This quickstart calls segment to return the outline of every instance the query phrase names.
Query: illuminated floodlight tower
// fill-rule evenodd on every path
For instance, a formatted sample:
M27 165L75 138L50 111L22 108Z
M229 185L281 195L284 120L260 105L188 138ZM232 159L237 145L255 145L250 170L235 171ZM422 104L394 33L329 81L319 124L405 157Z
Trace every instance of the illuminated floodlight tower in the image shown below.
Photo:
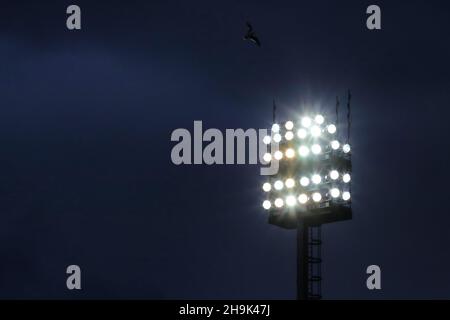
M297 229L298 263L297 274L297 299L321 299L321 293L314 292L314 282L319 282L319 292L321 275L313 275L313 264L319 264L320 269L321 257L315 257L312 246L321 244L321 238L312 238L313 229L319 227L323 224L352 219L351 198L351 149L348 141L344 142L338 138L336 125L326 120L324 116L320 114L303 116L296 122L290 120L283 123L274 123L271 130L271 135L264 138L264 143L271 144L271 151L263 156L266 162L279 161L279 171L264 182L262 187L266 197L262 204L264 209L269 212L269 223L287 229ZM273 143L279 144L277 149Z

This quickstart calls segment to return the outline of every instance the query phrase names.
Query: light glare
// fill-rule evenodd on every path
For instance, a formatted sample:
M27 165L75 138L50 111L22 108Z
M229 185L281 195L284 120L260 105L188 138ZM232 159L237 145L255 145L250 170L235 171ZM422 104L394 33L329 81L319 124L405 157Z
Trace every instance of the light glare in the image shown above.
M283 153L281 151L277 150L274 154L274 158L277 160L281 160L283 157Z
M277 208L279 208L283 207L284 203L284 202L281 198L277 198L274 203Z
M350 198L350 192L346 191L344 192L343 192L342 196L343 200L348 201Z
M305 204L308 200L308 198L306 194L300 194L298 198L298 200L301 204Z
M292 130L294 126L294 123L291 121L287 121L285 124L285 128L288 130Z
M280 134L278 133L276 133L273 137L274 142L278 143L280 142L282 138Z
M307 131L304 129L302 128L297 131L297 136L301 139L305 139L307 135Z
M340 144L337 140L333 140L331 143L331 146L333 150L335 150L339 149L340 145Z
M349 183L351 181L351 177L350 174L346 173L348 174L344 174L343 177L343 182L345 183Z
M325 120L323 116L319 114L317 116L316 114L315 121L316 123L320 125L324 123Z
M263 139L263 143L267 145L271 143L271 137L269 136L265 136Z
M311 126L311 118L307 117L303 117L301 121L302 126L308 128Z
M329 172L331 173L329 174L331 179L333 180L337 180L339 177L339 172L337 170L333 170Z
M314 125L311 129L311 135L314 137L319 137L321 134L321 129L320 127L315 125L315 127Z
M291 195L290 195L286 197L286 202L287 206L291 207L296 205L296 201L297 203L295 196Z
M315 192L314 194L313 192L312 198L314 202L318 202L321 201L322 197L320 193L319 192Z
M311 179L314 184L320 184L322 179L321 180L321 176L317 174L314 174L311 178Z
M294 149L290 148L286 150L285 154L287 158L293 158L295 155L295 153Z
M276 133L279 132L280 128L281 127L277 124L273 124L272 127L272 132Z
M295 186L295 182L294 179L290 178L286 180L285 183L286 187L289 188L293 188Z
M285 134L285 139L288 141L292 140L294 137L294 135L292 131L287 131Z
M333 124L329 124L331 125L328 125L327 129L328 133L333 134L337 131L335 130L337 130L335 125Z
M340 193L339 189L335 188L332 188L330 191L330 195L334 198L336 198L340 196Z
M300 179L300 183L303 187L307 187L308 186L310 182L309 178L305 177L303 177Z
M308 147L304 146L300 146L298 151L300 156L303 157L307 157L309 155L309 151Z
M314 144L313 146L312 144L311 150L313 154L317 154L316 155L321 153L322 149L320 145L316 144Z
M274 184L274 188L277 190L282 190L284 185L283 186L283 182L281 180L277 180Z
M271 191L271 184L267 182L263 184L263 189L266 193L267 192Z

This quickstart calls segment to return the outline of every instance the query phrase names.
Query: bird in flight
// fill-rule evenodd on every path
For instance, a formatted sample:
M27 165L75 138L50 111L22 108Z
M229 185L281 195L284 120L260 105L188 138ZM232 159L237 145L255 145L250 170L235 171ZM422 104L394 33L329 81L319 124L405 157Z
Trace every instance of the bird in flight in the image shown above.
M243 39L246 40L252 41L254 43L259 47L261 47L261 44L254 31L252 25L248 22L246 22L247 27L248 29L246 34Z

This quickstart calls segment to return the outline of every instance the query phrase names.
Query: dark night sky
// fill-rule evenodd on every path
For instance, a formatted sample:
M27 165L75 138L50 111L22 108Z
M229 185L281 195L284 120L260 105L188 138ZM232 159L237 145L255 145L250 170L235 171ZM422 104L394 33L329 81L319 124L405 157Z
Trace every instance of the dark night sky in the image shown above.
M0 1L0 298L295 298L295 234L269 225L261 206L262 192L258 166L174 166L170 160L172 130L182 127L192 130L194 120L202 120L205 128L269 128L272 98L278 100L281 117L298 114L304 105L332 113L336 94L344 98L347 87L353 91L353 220L323 227L323 298L450 298L450 214L445 202L448 198L450 67L450 5L443 1L180 1ZM382 291L374 292L365 289L365 268L372 263L382 266ZM74 2L82 8L82 31L72 33L65 28L66 7ZM382 31L371 32L365 28L366 7L374 2L382 8ZM67 291L65 267L73 263L82 266L82 292ZM262 41L262 49L242 41L246 20L251 20Z

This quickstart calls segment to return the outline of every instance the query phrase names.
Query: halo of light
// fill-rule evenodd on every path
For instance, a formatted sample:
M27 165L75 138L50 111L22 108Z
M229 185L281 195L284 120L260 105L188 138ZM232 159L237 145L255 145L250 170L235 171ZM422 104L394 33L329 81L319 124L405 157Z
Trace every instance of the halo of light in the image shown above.
M272 155L269 153L265 153L263 157L263 160L266 162L270 162L272 159Z
M322 180L320 175L316 174L315 174L311 177L311 181L315 184L320 184Z
M285 182L285 186L288 188L293 188L295 185L295 180L291 178L288 178Z
M344 183L349 183L351 181L351 177L350 174L346 173L347 174L344 174L342 178Z
M350 192L346 191L342 193L342 199L346 201L350 200Z
M271 202L269 200L265 200L263 203L263 208L267 210L269 210L271 207Z
M277 180L274 184L274 188L277 190L282 190L284 186L283 182L281 180Z
M318 192L316 192L312 194L312 198L314 202L318 202L321 201L322 197L320 193Z
M277 150L276 152L275 150L274 157L276 160L281 160L283 157L283 153L281 151Z
M324 123L325 119L324 118L321 114L317 114L315 117L315 119L314 119L316 123L320 125Z
M290 195L286 197L286 201L285 201L287 206L292 207L296 205L297 203L297 201L295 197L296 196Z
M333 140L332 142L331 140L331 148L334 150L338 150L340 146L340 144L337 140Z
M300 128L297 132L297 136L301 139L305 139L307 135L307 131L303 128Z
M272 131L272 132L276 133L280 131L280 127L279 125L275 123L276 124L273 124L271 129Z
M292 130L294 126L294 123L291 121L287 121L285 124L285 128L288 130Z
M272 140L270 136L265 136L263 139L263 143L267 145L271 143L271 139Z
M298 151L300 156L303 157L307 157L309 155L309 151L308 147L302 145L302 146L299 147Z
M308 201L308 196L305 194L300 194L298 197L298 199L299 203L304 204Z
M287 131L285 134L285 139L288 141L292 140L294 137L294 133L291 131Z
M318 144L313 144L311 148L312 153L316 155L320 154L322 151L322 149L320 145Z
M306 187L310 184L310 182L309 178L305 177L302 177L300 180L300 182L301 186Z
M337 131L335 130L337 130L335 125L333 124L331 124L327 126L327 129L328 133L333 134Z
M274 134L273 139L274 142L279 143L282 139L281 135L279 133L275 133L277 134Z
M337 188L332 188L330 191L330 193L331 197L336 198L338 198L340 195L340 190Z
M339 172L336 170L331 170L329 174L329 175L332 180L337 180L339 177Z
M344 146L343 144L343 151L344 153L348 153L352 150L351 149L349 144L345 144Z
M319 126L315 125L313 126L312 126L310 131L312 136L315 137L319 137L321 134L321 128Z
M263 187L262 187L265 192L270 192L271 190L271 184L267 182L263 184Z
M274 202L275 206L278 208L279 208L283 207L284 203L284 202L281 198L277 198Z
M288 148L285 152L286 157L289 158L293 158L295 155L295 153L294 149L290 148Z
M301 125L304 127L308 128L310 127L312 122L311 119L312 118L307 117L303 117L301 120Z

